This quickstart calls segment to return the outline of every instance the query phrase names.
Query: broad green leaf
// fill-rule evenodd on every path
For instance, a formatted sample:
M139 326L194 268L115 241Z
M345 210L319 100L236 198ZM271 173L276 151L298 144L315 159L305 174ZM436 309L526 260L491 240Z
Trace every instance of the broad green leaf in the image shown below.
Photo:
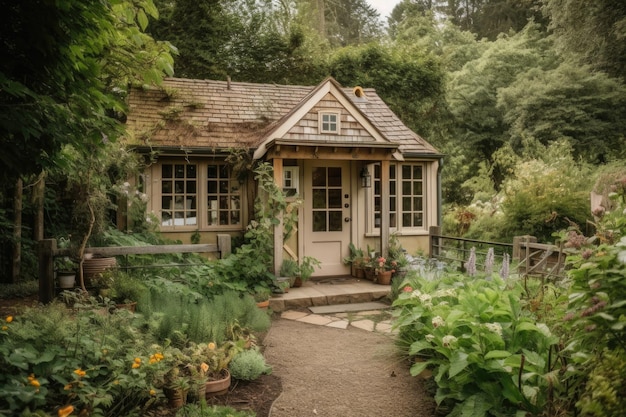
M416 376L420 374L425 370L426 370L429 364L429 362L416 362L411 366L410 371L411 376Z
M485 355L485 359L486 359L507 358L512 355L510 352L503 350L494 350L489 352Z
M458 350L453 352L452 356L450 358L450 362L449 377L452 378L464 370L468 365L468 359L467 361L468 356L465 352Z

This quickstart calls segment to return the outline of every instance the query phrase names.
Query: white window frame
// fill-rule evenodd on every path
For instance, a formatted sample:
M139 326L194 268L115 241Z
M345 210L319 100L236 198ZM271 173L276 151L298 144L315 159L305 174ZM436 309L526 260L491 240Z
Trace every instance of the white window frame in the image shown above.
M300 194L299 177L299 166L283 166L283 173L282 188L283 192L287 194L288 197L296 196Z
M322 134L328 134L339 135L341 129L340 122L340 113L335 111L319 111L319 132ZM324 129L325 124L329 124L329 127L335 125L335 130L328 129ZM333 121L328 120L326 121L323 119L326 117L330 117L334 116L335 120Z
M159 160L159 162L151 167L149 176L152 178L150 205L150 209L158 218L159 229L163 232L186 231L193 231L197 230L204 231L241 230L245 227L247 216L244 209L246 207L245 194L243 187L231 173L229 181L237 181L238 186L239 206L239 223L231 225L209 224L208 189L208 165L215 165L220 166L229 164L219 161L196 159L188 161L182 159L168 159ZM162 207L162 186L163 182L162 173L162 169L163 165L182 165L186 166L191 164L196 166L196 204L195 208L196 216L196 224L187 224L177 225L174 220L171 225L163 225L162 214L163 210L168 211ZM228 192L227 195L236 195L237 193ZM230 208L229 211L229 222L230 220ZM220 197L218 192L218 202Z
M405 234L422 233L427 229L427 209L426 202L428 193L427 190L427 176L426 164L422 162L409 162L401 163L399 162L390 164L390 169L395 169L395 176L390 175L390 182L395 184L395 195L391 189L390 200L395 198L395 207L389 202L390 211L387 215L395 214L395 226L390 226L390 233L396 232ZM421 195L422 201L422 226L412 227L404 227L402 224L403 209L402 204L402 199L404 196L402 192L402 166L406 165L411 166L421 166L422 170L422 191ZM376 198L380 198L380 194L376 194L376 190L380 190L380 174L377 178L376 172L380 173L380 164L372 164L367 168L372 174L372 187L368 189L367 224L368 235L380 235L380 225L375 223L377 212L381 215L380 210L376 210ZM416 196L411 194L411 198ZM413 209L411 213L416 212Z

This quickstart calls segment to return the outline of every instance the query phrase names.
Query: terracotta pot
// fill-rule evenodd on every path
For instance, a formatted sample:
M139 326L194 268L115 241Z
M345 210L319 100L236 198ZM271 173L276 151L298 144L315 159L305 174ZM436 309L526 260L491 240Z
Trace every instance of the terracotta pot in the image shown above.
M222 377L221 379L211 380L207 381L205 388L206 399L216 395L222 395L228 392L229 387L231 382L231 376L229 371L226 369L221 372Z
M137 302L131 302L133 303L117 304L116 303L116 308L121 309L126 309L132 312L133 314L136 310L136 308Z
M293 282L292 287L298 288L302 286L302 278L298 276L296 276Z
M164 388L164 393L167 399L168 399L168 403L169 407L174 408L179 408L183 406L187 400L187 391L180 389Z
M394 271L383 271L378 273L376 282L381 285L390 285L393 272Z
M106 269L111 268L117 265L115 257L102 257L104 258L92 257L94 258L84 259L83 262L83 275L84 279L88 281L104 272Z
M267 309L269 306L269 300L264 300L266 301L257 302L256 304L258 308L263 309Z

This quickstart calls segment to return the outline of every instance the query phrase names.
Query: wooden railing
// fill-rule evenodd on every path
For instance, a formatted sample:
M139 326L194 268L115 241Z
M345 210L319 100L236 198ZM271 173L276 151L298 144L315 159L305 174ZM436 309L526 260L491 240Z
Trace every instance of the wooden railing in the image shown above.
M557 279L563 276L565 260L566 256L560 247L554 245L537 243L537 238L530 236L515 237L512 243L493 242L455 237L442 235L440 227L430 227L430 256L444 261L453 266L457 264L459 270L464 271L471 249L475 248L477 256L477 264L484 266L484 260L489 249L493 247L495 256L501 261L504 253L508 253L512 260L517 266L518 273L523 277L531 276L546 279Z
M112 256L159 254L190 253L214 253L219 257L223 257L231 252L231 239L230 235L224 234L217 235L217 244L190 244L168 245L127 246L105 247L91 247L86 249L86 253L94 255L107 257ZM39 268L39 301L45 304L51 302L55 294L54 269L54 260L56 257L69 256L71 252L67 249L58 249L56 239L45 239L40 241L38 246Z

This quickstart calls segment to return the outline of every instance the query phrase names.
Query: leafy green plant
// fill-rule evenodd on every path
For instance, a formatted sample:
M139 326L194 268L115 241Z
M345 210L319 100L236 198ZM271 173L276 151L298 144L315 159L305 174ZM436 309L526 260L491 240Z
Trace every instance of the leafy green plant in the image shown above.
M254 417L255 414L244 411L238 411L230 407L218 406L215 405L209 406L204 403L197 404L187 404L181 408L176 413L176 417Z
M232 377L242 380L251 381L257 379L262 375L271 373L272 368L267 364L263 355L258 349L248 349L250 350L245 350L236 355L232 360L229 367Z
M437 387L435 398L440 407L450 409L452 415L511 415L520 412L540 413L548 400L547 393L553 389L551 364L548 360L552 346L558 342L546 325L535 322L534 317L524 310L520 298L524 289L517 283L495 277L490 281L478 278L467 279L461 274L449 274L438 280L429 280L419 277L409 278L393 305L397 308L395 325L399 332L399 344L409 356L420 359L411 366L411 375L417 375L427 369L432 369Z
M290 259L284 259L281 265L280 272L279 270L279 275L283 277L294 277L298 274L299 270L298 264L295 260L288 258Z

